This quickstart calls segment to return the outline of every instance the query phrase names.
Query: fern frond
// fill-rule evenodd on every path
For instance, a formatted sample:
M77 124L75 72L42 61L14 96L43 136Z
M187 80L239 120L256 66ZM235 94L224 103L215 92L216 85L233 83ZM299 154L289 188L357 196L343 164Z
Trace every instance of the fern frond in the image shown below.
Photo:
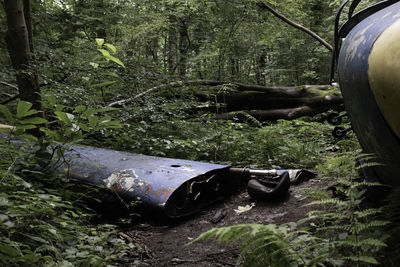
M334 198L329 198L325 199L314 201L305 205L305 206L318 205L323 205L332 204L340 206L347 206L349 205L348 201L345 201Z
M360 182L353 182L350 187L352 188L361 187L389 187L391 186L387 185L377 182L369 182L364 181Z
M352 226L350 230L350 232L354 234L358 234L366 230L371 230L372 228L376 228L385 226L389 224L391 222L387 221L379 220L376 220L365 223L357 223Z
M344 257L344 259L353 262L360 262L370 264L378 265L379 263L376 259L370 256L361 256L355 257L357 256L352 256L350 257Z
M290 264L292 252L285 237L288 231L288 226L279 226L272 224L268 225L256 224L242 224L228 227L216 228L212 229L207 232L202 234L190 243L200 240L208 239L216 237L219 243L232 244L241 241L240 250L240 256L244 257L243 266L267 266L272 264L274 266L287 266Z
M248 121L251 122L258 127L263 127L262 123L253 116L250 114L244 111L233 111L235 112L231 112L228 114L241 115Z
M353 213L359 218L364 218L375 215L380 214L383 212L382 209L377 209L371 208L373 209L366 209L361 211L357 211Z
M366 238L368 239L358 240L354 239L354 240L349 239L341 241L336 241L335 244L343 246L354 247L359 247L370 246L378 248L385 247L387 247L387 245L383 242L377 239L371 238Z
M351 216L347 213L343 213L334 211L327 211L323 212L316 212L311 214L309 213L307 218L304 219L304 220L308 219L308 221L313 220L322 220L326 221L343 219L347 219Z

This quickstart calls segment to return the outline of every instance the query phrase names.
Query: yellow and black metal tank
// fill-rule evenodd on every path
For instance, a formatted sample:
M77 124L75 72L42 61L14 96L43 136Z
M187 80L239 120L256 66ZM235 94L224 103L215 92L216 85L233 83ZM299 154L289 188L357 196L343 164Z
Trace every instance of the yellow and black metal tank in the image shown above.
M394 186L400 186L400 1L383 1L354 14L337 32L336 54L337 66L340 87L344 98L345 107L351 121L353 129L359 141L364 152L374 156L370 161L373 174L382 182Z

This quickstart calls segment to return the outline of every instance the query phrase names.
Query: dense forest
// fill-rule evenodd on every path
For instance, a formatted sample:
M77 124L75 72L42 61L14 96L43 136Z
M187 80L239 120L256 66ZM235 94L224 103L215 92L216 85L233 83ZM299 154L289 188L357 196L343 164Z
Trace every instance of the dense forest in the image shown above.
M386 266L396 266L399 204L399 193L394 193L380 205L372 205L366 197L367 188L382 190L380 185L361 181L354 161L361 150L353 132L339 140L331 135L333 128L324 121L330 111L344 111L342 96L338 88L329 84L335 13L341 1L325 0L250 0L164 0L5 0L0 2L0 260L1 266L30 266L35 264L53 266L141 266L152 265L143 258L145 246L123 230L140 222L136 209L140 201L122 202L124 213L110 219L88 202L101 202L102 189L78 185L57 171L71 145L81 144L155 156L185 159L261 169L310 169L319 175L320 186L307 185L303 190L299 206L307 205L313 209L297 220L273 224L243 220L221 229L212 224L199 239L205 239L217 236L222 243L237 244L238 265L242 266L365 266L382 263ZM360 9L378 1L361 1ZM204 241L195 240L190 246L202 246Z

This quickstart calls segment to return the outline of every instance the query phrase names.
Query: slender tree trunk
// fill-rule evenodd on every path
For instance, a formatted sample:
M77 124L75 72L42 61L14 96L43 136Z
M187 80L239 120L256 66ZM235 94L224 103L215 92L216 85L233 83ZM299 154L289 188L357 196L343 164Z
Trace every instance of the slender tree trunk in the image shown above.
M20 99L31 102L34 108L40 110L40 97L39 93L40 89L38 81L38 77L33 62L33 57L31 48L31 44L29 40L29 31L25 20L24 11L21 0L4 0L4 4L7 18L8 28L6 39L9 53L13 67L17 72L16 76L19 90ZM25 10L26 15L30 18L29 10Z
M103 19L101 18L98 19L99 24L95 26L97 39L98 38L101 38L105 40L107 39L106 24L105 24ZM102 13L105 8L104 1L102 0L97 0L95 6L95 7L98 11Z
M266 65L266 48L262 48L260 54L256 55L255 61L256 60L255 72L257 85L265 86L265 75L264 73Z
M181 19L179 27L179 57L178 68L178 72L181 77L184 77L186 74L188 51L189 50L190 42L189 34L185 23L186 22Z
M31 4L30 0L23 0L23 5L25 21L28 33L28 36L30 48L30 52L33 53L34 51L33 34L33 30L31 12L32 11Z

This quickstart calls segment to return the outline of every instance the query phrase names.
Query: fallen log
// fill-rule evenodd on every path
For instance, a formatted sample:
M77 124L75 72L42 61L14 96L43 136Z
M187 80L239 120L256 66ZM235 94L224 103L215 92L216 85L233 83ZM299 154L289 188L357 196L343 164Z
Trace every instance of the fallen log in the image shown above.
M231 120L235 118L241 119L240 116L244 116L244 114L248 114L255 118L259 121L275 121L280 119L291 120L305 116L314 116L323 112L327 111L328 109L322 107L318 108L313 108L309 106L302 106L300 107L284 109L262 110L255 110L235 112L219 114L215 115L212 119L217 120Z
M304 106L308 106L314 108L322 107L325 109L334 109L338 107L344 102L340 95L330 95L320 96L322 95L308 93L298 97L283 97L271 96L268 94L256 92L248 92L244 93L240 93L217 97L217 102L226 104L226 111L251 110L266 110L285 109L289 109Z
M153 87L130 98L126 99L119 100L108 104L108 107L124 106L141 97L152 92L167 88L174 88L188 86L215 86L228 85L233 86L235 90L241 92L248 91L252 91L261 92L269 96L284 97L291 98L318 94L319 91L322 95L332 90L333 87L326 85L307 85L295 87L294 86L290 87L275 86L271 87L256 85L252 85L234 82L225 81L205 80L190 80L186 81L178 81L160 85Z
M133 97L113 102L108 105L109 107L122 106L126 105L138 98L152 92L166 88L174 88L188 86L222 86L226 85L232 88L229 93L223 94L205 92L199 89L196 95L200 100L207 101L215 101L220 104L224 104L224 112L243 111L251 115L261 121L283 119L293 119L304 116L312 116L330 110L343 110L343 99L338 89L334 87L326 85L308 85L287 87L277 86L272 87L246 84L234 82L207 80L189 80L187 81L178 81L153 87ZM213 117L215 119L231 119L238 116L237 113L227 113L225 114L218 114ZM220 109L208 107L208 111L219 113Z

